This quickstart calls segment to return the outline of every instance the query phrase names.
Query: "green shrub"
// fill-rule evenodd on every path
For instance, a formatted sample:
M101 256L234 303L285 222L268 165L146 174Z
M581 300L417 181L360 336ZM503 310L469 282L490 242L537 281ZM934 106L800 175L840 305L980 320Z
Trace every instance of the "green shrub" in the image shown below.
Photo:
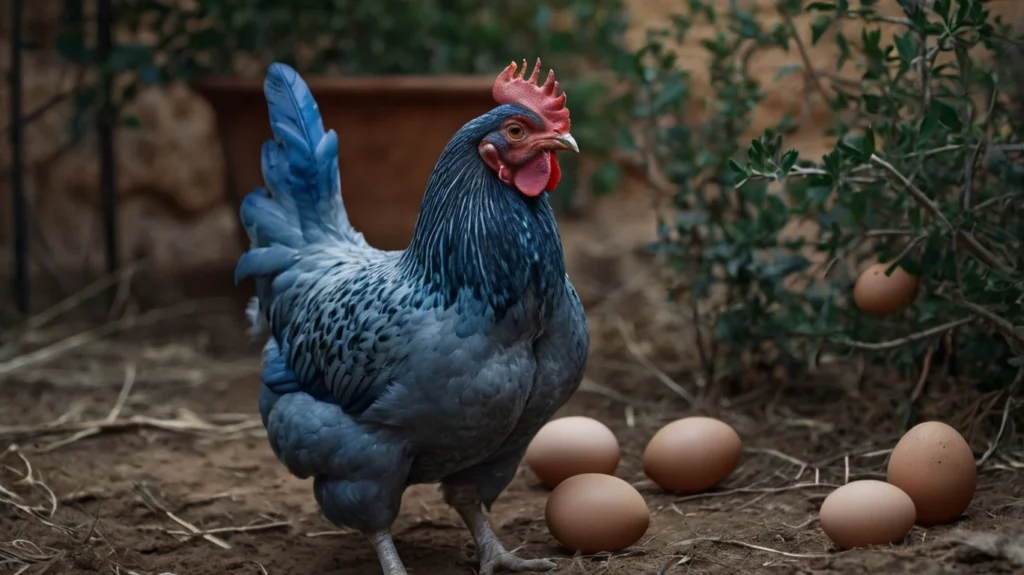
M631 75L637 130L636 147L655 169L649 170L671 182L672 215L661 217L657 249L679 281L671 296L716 303L710 311L713 340L701 342L707 378L717 379L738 373L749 358L795 368L817 360L821 352L860 352L910 374L929 350L955 355L955 366L972 381L989 388L1009 385L1022 365L1024 255L1021 251L1024 168L1012 158L1020 151L1022 113L1010 63L1019 57L1012 31L976 0L900 1L906 15L894 18L877 14L875 0L811 2L784 0L773 5L780 23L767 27L756 6L745 10L737 2L721 13L702 0L688 0L687 9L662 30L652 31ZM742 138L773 84L761 85L750 72L751 56L768 49L802 53L805 65L785 68L780 74L804 73L810 96L828 102L833 120L828 132L838 143L822 158L803 158L783 140L799 128L799 118L784 117L753 142ZM861 312L851 299L858 270L878 260L920 276L920 295L911 307L881 320ZM716 35L700 42L709 57L710 94L701 94L708 113L694 121L698 98L691 92L687 65L672 50L686 40L694 22L711 22ZM807 51L827 40L835 43L839 56L832 71L808 69ZM814 222L817 232L809 240L782 231L794 221ZM802 12L812 13L811 31L797 30L793 18ZM897 28L894 37L883 34L882 27Z
M303 73L324 73L337 75L474 74L494 75L513 60L541 58L545 66L557 70L573 112L574 135L587 156L608 159L615 141L605 136L622 123L607 114L608 74L592 73L610 71L630 59L621 42L627 24L622 0L529 0L520 2L455 0L398 0L378 3L355 0L205 0L189 3L172 0L128 0L116 3L114 20L121 39L106 62L96 62L94 42L86 31L95 25L86 18L82 0L65 0L57 49L66 60L87 67L95 66L119 78L118 89L110 97L120 111L144 85L191 80L197 76L262 72L273 60L288 63ZM610 163L586 182L578 182L578 157L566 157L561 192L589 184L598 192L611 191L618 182L619 171ZM105 96L99 93L99 83L85 83L76 96L75 133L82 133Z

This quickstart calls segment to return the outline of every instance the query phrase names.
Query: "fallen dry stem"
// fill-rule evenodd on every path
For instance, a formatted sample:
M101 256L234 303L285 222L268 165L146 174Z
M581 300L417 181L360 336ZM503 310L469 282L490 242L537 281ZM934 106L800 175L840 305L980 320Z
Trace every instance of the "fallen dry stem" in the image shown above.
M129 364L126 368L124 383L115 404L103 422L105 424L112 424L116 422L129 396L135 381L136 369L134 364ZM104 429L98 426L95 426L80 430L65 438L58 440L33 450L40 453L45 453L50 452L88 437L99 434Z
M223 436L261 428L262 424L258 418L246 416L243 420L231 424L219 425L191 416L174 419L166 419L140 415L135 415L130 417L111 421L106 419L77 422L68 422L57 425L29 426L16 426L0 428L0 437L13 437L23 440L48 435L71 432L78 436L76 440L103 432L112 432L143 428L149 428L172 432L194 433L202 435ZM57 441L64 446L72 442L72 437ZM48 445L41 449L45 451L54 449Z
M744 448L743 451L749 453L762 454L771 456L788 462L800 467L805 468L809 466L809 463L798 458L794 457L772 448Z
M269 523L243 526L232 526L208 529L209 530L196 531L164 530L169 534L177 536L190 537L231 533L237 533L269 530L283 528L290 526L292 522L282 521Z
M0 485L0 504L6 505L48 527L72 535L76 533L74 529L54 523L52 519L56 513L58 506L58 499L53 491L42 479L38 478L30 462L16 445L12 445L0 455L0 460L12 453L19 458L25 469L23 472L9 465L3 466L20 477L11 485L22 485L32 489L43 495L46 501L45 505L41 504L32 505L12 489Z
M792 525L783 522L781 525L788 528L795 530L801 530L806 528L818 521L818 517L811 517L800 524Z
M976 467L982 467L996 451L999 443L1005 431L1006 427L1012 407L1015 403L1017 393L1024 375L1023 371L1007 390L1007 398L1003 408L1001 422L996 436L989 447L976 463Z
M916 403L922 394L931 371L932 362L935 351L935 345L930 345L927 349L923 362L920 376L911 394L910 399L911 403Z
M637 362L652 374L657 379L667 387L685 400L691 405L695 405L698 401L691 393L672 379L652 363L640 350L632 336L630 334L621 316L616 315L613 319L613 323L620 334L627 350L634 358Z
M815 559L830 558L834 555L826 554L808 554L792 553L749 543L743 541L716 537L699 537L672 543L673 546L692 545L696 543L705 542L727 545L737 546L774 554L790 558L805 559Z
M743 488L728 489L720 491L713 491L683 496L675 500L676 503L694 500L743 494L770 494L807 489L822 488L834 489L839 487L838 485L823 483L816 481L812 483L800 483L787 486L783 486L770 488L755 488L751 487Z
M128 316L76 334L47 346L15 357L0 364L0 377L31 366L47 362L74 349L114 334L134 328L147 326L170 319L196 313L206 308L202 301L189 301L172 307L157 309L135 316Z
M78 307L87 301L102 293L111 286L123 283L125 279L129 278L143 267L142 262L135 262L113 273L103 277L40 313L28 319L25 323L4 336L3 341L10 341L28 332L39 329L60 316Z
M147 487L135 482L134 487L136 492L140 497L145 505L154 513L162 514L191 533L201 537L205 540L223 549L231 549L231 545L212 534L204 533L194 525L177 516L167 509L165 505L157 500L155 496L149 491Z
M55 561L62 556L63 552L47 547L42 547L33 542L23 539L18 539L8 542L0 542L0 569L6 564L13 564L23 568L14 573L23 573L29 566Z

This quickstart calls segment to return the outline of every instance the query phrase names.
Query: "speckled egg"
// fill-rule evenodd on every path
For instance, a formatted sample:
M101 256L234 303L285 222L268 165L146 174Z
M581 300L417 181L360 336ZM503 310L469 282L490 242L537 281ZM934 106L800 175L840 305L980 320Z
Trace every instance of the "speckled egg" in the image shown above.
M614 433L602 423L592 418L580 416L571 416L552 420L539 431L529 445L524 457L528 466L543 483L550 487L556 487L567 478L584 473L599 473L611 475L615 473L620 459L620 446Z
M966 510L973 498L976 489L977 469L973 453L963 436L949 425L935 420L919 424L908 431L899 441L891 454L887 470L887 481L907 493L915 504L918 524L929 526L953 522Z

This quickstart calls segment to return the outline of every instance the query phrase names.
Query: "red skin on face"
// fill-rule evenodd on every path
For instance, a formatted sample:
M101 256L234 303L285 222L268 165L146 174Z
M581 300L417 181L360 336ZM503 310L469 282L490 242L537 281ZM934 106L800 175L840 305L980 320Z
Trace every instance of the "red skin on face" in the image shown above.
M552 137L568 134L570 125L568 109L564 107L565 93L558 94L558 82L554 80L554 72L550 71L544 84L538 86L540 59L529 78L525 78L526 63L516 75L517 65L513 62L499 75L492 90L495 100L500 104L512 103L524 106L535 112L543 121L545 125L539 128L526 118L511 118L502 125L507 130L509 125L517 124L523 128L525 135L516 140L506 137L509 145L503 156L492 143L485 142L478 148L482 158L495 171L502 182L515 188L528 197L536 197L544 191L553 191L561 179L561 171L553 150L549 148Z

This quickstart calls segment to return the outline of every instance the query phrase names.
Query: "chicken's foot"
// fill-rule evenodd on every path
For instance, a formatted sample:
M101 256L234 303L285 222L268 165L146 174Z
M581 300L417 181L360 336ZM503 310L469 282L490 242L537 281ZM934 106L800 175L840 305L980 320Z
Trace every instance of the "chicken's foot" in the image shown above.
M499 571L522 572L534 572L549 571L557 567L555 563L546 559L523 559L506 550L489 524L483 510L482 505L473 488L458 486L452 487L446 486L445 499L459 514L472 533L480 563L479 575L491 575Z
M408 575L398 554L391 535L389 531L385 530L378 532L369 534L368 536L375 546L381 566L384 575Z

